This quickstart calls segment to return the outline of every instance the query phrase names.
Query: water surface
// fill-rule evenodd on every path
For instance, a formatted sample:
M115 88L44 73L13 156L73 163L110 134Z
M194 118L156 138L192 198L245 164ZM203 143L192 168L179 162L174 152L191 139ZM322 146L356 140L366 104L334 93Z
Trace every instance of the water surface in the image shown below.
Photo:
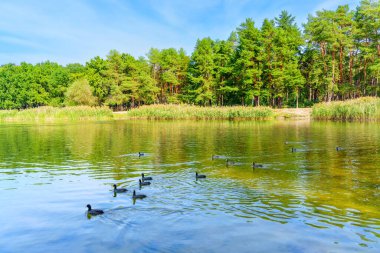
M73 252L151 252L380 252L380 126L375 123L346 123L295 121L269 122L185 121L119 121L109 122L33 125L25 124L0 124L0 200L2 204L0 220L0 252L62 252L69 249ZM85 208L88 203L105 211L104 215L88 219ZM138 178L142 172L154 178L151 185L138 190ZM144 200L133 202L130 195L133 189L149 196ZM111 188L114 183L129 189L128 193L114 195ZM195 180L195 171L208 175L205 180ZM252 162L262 164L262 168L252 168ZM137 152L145 152L144 156L138 157ZM343 147L342 151L336 151L337 146ZM212 155L219 155L218 159L212 159ZM292 146L298 152L291 153Z

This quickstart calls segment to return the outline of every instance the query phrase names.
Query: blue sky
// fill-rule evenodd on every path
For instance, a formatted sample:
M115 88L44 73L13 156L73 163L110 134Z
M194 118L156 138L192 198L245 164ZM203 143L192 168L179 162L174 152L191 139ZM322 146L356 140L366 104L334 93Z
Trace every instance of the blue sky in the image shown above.
M253 18L257 27L261 26L263 19L277 17L281 10L286 10L295 16L298 26L307 21L307 14L323 9L333 9L342 4L349 4L352 9L359 4L359 0L230 0L140 0L0 0L0 64L25 62L35 63L49 60L64 64L77 62L84 63L95 56L105 57L110 50L114 49L137 56L144 56L151 47L162 48L184 48L189 55L192 51L197 39L209 36L214 39L226 39L232 31L248 17Z

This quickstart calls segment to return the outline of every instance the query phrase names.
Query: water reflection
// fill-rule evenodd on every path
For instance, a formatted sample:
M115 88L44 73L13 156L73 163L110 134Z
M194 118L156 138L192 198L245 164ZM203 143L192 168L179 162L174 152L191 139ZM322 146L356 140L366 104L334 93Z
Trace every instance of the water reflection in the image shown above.
M106 246L118 251L128 246L138 252L170 251L175 252L183 250L225 252L233 247L247 253L249 246L259 247L254 243L244 242L248 235L259 239L267 251L302 252L307 251L307 244L318 245L315 252L330 250L349 252L356 251L376 252L379 248L380 234L380 171L379 167L380 131L378 124L286 122L172 122L140 121L132 122L120 122L38 125L0 125L0 168L0 202L8 204L0 221L4 226L0 230L0 245L12 252L23 250L39 236L45 236L50 243L40 242L45 251L53 250L64 244L75 245L79 253L84 245L93 244L87 251L103 251ZM94 203L106 211L102 217L92 217L91 223L83 223L79 216L85 202ZM138 181L142 172L155 177L151 185L140 188ZM132 197L132 192L139 189L149 197L137 203ZM113 183L128 188L128 192L117 194L111 190ZM196 180L195 171L207 175L206 179ZM74 229L78 237L66 237L65 233ZM101 235L92 235L96 228L103 230ZM135 239L137 233L144 233L144 238ZM225 248L217 246L219 241L225 241ZM18 241L22 238L24 242L16 245L10 241ZM56 217L60 217L58 222L61 229L57 230ZM253 161L264 166L255 168ZM201 238L208 238L212 246ZM141 227L151 226L145 232ZM337 152L336 146L344 148ZM32 207L33 212L27 212L28 208ZM292 146L298 152L291 152ZM158 233L162 240L156 239ZM197 241L197 247L191 243Z

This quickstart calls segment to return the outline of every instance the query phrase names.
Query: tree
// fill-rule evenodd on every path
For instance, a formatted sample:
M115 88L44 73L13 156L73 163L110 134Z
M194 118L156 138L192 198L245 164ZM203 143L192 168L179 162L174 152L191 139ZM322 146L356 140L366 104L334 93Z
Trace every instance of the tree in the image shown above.
M82 79L75 81L69 86L65 95L65 104L71 106L81 105L85 105L92 106L96 104L96 97L93 96L91 87L86 79Z
M349 5L342 5L333 10L321 10L309 16L302 33L295 21L295 17L283 10L279 16L272 19L265 19L260 29L256 27L252 19L247 19L225 40L206 38L198 39L190 57L181 49L170 48L162 49L151 48L146 57L136 58L129 54L111 50L105 58L97 56L93 58L84 65L77 63L62 66L53 62L10 64L0 66L0 109L21 109L46 105L61 106L69 99L64 95L77 93L69 84L89 82L90 90L84 84L90 103L95 96L97 105L106 105L116 110L121 110L145 104L160 103L187 103L203 105L269 105L273 107L310 105L320 101L341 100L371 95L379 96L380 58L380 2L376 0L362 0L355 10L350 10Z
M214 45L214 41L210 37L199 40L198 39L193 53L190 60L189 70L188 74L189 84L186 91L190 94L191 100L198 104L207 105L212 105L215 101L214 73L215 69L214 62L214 53L213 49Z
M173 48L165 49L160 50L152 48L147 55L150 63L152 75L160 89L159 101L162 103L179 103L179 95L184 84L186 80L186 74L189 61L189 57L188 57L183 49L177 50Z
M111 92L111 83L109 75L109 65L107 61L97 56L88 62L87 61L85 68L85 76L89 83L92 88L93 88L94 94L98 99L98 104L103 104Z
M260 100L262 81L261 77L262 73L262 38L259 30L255 26L253 19L247 19L237 30L238 38L238 45L236 50L235 69L236 79L239 85L239 89L241 98L241 102L242 106L246 103L246 99L251 99L253 105L257 106L260 105Z
M380 5L379 1L363 0L357 8L354 17L358 31L355 34L355 44L357 48L358 55L357 56L359 64L355 67L358 69L356 77L356 84L363 94L364 95L370 94L372 95L376 95L379 88L378 75L379 70L380 46Z
M217 104L223 106L226 100L238 91L238 88L234 86L233 82L231 82L233 68L233 64L232 60L234 55L234 48L236 40L237 40L236 33L232 33L227 41L219 40L215 42L213 49L215 57L214 58L214 64L215 68L214 73L215 87L215 91L217 99Z

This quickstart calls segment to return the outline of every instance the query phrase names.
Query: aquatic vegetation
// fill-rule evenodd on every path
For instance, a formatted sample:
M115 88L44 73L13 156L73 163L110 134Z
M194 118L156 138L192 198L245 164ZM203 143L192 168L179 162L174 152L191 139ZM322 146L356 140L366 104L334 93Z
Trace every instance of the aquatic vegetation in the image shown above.
M61 121L69 121L92 120L103 120L112 119L113 117L112 111L109 108L103 107L77 106L73 107L62 107L62 108L46 106L47 107L41 107L22 110L0 110L0 121L23 122L32 122L36 121L40 122Z
M133 118L156 119L208 119L206 120L215 119L227 119L231 120L236 119L270 119L274 117L274 113L272 109L268 107L246 107L242 106L224 107L205 107L190 105L152 105L148 106L143 106L131 110L123 114L119 114L117 118Z
M370 97L361 98L343 101L339 101L327 103L320 103L313 106L312 111L312 115L314 119L325 120L340 120L344 121L365 120L380 120L380 98Z

